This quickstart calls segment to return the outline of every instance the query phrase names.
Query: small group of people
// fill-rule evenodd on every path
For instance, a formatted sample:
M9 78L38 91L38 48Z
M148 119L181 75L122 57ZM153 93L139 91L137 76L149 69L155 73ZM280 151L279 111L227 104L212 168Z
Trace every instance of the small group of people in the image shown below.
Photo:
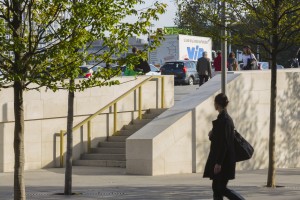
M235 54L234 52L230 52L229 56L227 60L227 70L230 71L238 71L239 69L237 59L235 58ZM215 71L221 71L221 67L222 57L221 51L217 51L217 55L213 62L215 69Z
M257 69L257 60L255 56L252 52L250 46L244 46L243 49L243 53L242 57L243 65L241 70L239 67L239 65L234 52L230 52L229 56L227 60L227 70L229 71L248 70L252 70ZM199 81L199 86L200 86L206 82L207 82L209 78L212 78L212 75L211 62L208 56L207 52L203 52L203 53L202 57L198 59L197 64L197 71L199 75L200 83ZM216 57L213 62L214 66L216 72L221 71L222 55L221 51L218 51Z
M248 70L253 70L257 69L257 60L255 56L252 52L250 46L247 45L243 47L242 62L242 67L240 70L239 65L234 52L230 52L228 57L227 60L227 70L229 71ZM221 71L221 66L222 58L221 51L219 51L217 52L217 56L214 60L214 63L215 71Z

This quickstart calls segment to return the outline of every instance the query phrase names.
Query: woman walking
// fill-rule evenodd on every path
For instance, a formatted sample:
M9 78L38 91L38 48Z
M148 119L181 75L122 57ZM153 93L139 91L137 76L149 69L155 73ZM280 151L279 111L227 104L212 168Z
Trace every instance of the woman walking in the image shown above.
M242 59L243 63L243 70L256 70L257 68L257 58L256 60L255 56L252 52L250 46L244 46L243 49Z
M228 67L228 71L238 71L238 63L236 58L235 57L234 51L233 53L232 51L229 55L228 60L227 58Z
M227 97L224 93L219 93L215 98L214 104L215 108L219 113L217 119L213 121L213 128L209 134L209 138L211 141L210 151L206 165L203 177L212 179L213 200L223 200L224 196L231 200L243 200L244 198L232 190L227 188L228 181L235 178L235 165L236 167L234 144L234 124L232 119L227 112L226 108L229 102Z

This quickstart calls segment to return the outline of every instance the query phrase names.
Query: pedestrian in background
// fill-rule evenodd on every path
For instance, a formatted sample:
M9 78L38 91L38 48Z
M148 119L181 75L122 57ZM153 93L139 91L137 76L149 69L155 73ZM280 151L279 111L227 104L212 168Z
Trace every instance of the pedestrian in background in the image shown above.
M243 70L253 70L257 69L257 60L255 56L252 52L250 46L246 45L248 46L244 46L243 49L242 59L243 63Z
M217 51L217 57L214 59L214 63L215 71L221 71L221 64L222 60L221 51Z
M138 73L146 74L147 72L151 71L150 66L147 61L141 58L140 55L141 57L142 52L135 47L133 47L132 50L132 54L129 54L126 58L135 62L131 64L135 65L134 66L134 70L136 73L131 72L130 75ZM132 71L132 69L127 69L130 71ZM139 57L138 59L134 58L135 57Z
M198 72L200 81L199 82L199 86L200 86L206 82L207 82L209 78L212 78L211 68L211 64L210 59L206 56L208 56L207 52L203 52L202 57L198 59L196 67Z
M236 165L234 143L234 124L232 119L227 112L227 106L229 101L226 95L221 93L215 97L214 104L215 109L219 112L217 119L213 121L213 128L209 134L209 138L211 142L210 150L205 169L203 177L212 179L213 200L223 200L224 196L232 200L243 200L244 198L234 191L227 188L229 180L235 179L235 169Z
M228 71L236 71L240 70L238 68L238 63L236 57L235 59L235 54L234 52L230 52L227 62L228 64L227 69L228 67Z

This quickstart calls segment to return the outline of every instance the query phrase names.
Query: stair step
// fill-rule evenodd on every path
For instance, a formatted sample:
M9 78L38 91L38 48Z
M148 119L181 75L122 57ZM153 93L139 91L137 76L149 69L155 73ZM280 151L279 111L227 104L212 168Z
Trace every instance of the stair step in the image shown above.
M145 125L152 121L152 119L140 119L142 120L138 119L136 119L132 121L133 126L135 124Z
M125 142L110 142L104 141L106 142L99 142L98 146L100 147L111 148L125 148Z
M82 160L116 160L125 161L126 159L126 155L124 154L102 154L91 153L87 154L83 154L82 156Z
M119 130L121 131L117 131L114 135L115 136L130 136L137 131L133 130Z
M143 115L143 119L151 119L151 120L157 117L159 115L157 114L150 113L148 114Z
M130 124L128 125L124 125L122 129L123 130L131 130L136 131L140 129L145 125L141 124Z
M150 109L146 112L150 114L155 114L159 115L168 109Z
M111 142L125 142L126 140L129 136L110 136L109 138L108 136L108 141Z
M107 160L75 160L74 162L73 160L73 165L78 166L90 166L107 167L118 167L125 168L126 166L126 161Z
M110 154L124 154L126 153L126 149L124 148L107 148L101 147L103 148L91 148L91 153L95 153Z

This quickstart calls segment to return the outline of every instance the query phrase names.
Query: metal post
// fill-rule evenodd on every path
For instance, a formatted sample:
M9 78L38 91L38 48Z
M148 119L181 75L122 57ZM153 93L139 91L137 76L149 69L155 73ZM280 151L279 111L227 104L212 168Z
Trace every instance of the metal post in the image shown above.
M222 43L221 47L222 55L222 65L221 63L222 69L222 75L221 79L222 93L226 94L226 87L227 79L226 75L227 57L227 40L226 23L226 2L224 1L222 1L222 26L223 24L222 31Z
M257 58L256 56L258 62L259 60L260 62L260 52L259 45L257 45Z
M91 121L88 121L87 126L87 137L88 147L88 151L90 154L91 146Z
M162 75L161 82L161 107L163 110L164 106L164 78Z
M117 131L117 103L114 103L114 129L113 130L115 134Z
M228 53L231 53L232 51L232 46L231 42L232 44L231 36L231 32L229 29L228 33L229 41L228 49Z
M139 104L138 112L138 116L141 121L142 117L142 88L140 85L139 90L139 94L138 98Z
M60 132L60 167L63 167L63 163L64 159L63 153L64 139L64 132L62 129Z

